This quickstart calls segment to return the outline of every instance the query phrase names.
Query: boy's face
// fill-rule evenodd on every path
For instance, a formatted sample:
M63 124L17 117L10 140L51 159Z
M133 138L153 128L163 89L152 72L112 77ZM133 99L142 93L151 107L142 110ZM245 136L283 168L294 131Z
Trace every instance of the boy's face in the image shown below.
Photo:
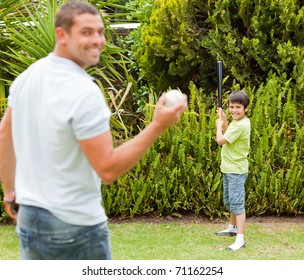
M246 111L248 110L243 107L245 106L239 103L234 103L230 102L229 105L229 112L233 119L235 120L239 120L243 119L246 115Z

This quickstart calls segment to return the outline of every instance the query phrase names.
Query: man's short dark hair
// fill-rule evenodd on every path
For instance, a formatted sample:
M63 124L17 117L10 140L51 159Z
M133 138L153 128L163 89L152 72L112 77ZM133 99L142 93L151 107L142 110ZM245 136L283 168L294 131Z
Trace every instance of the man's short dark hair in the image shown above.
M87 13L94 15L98 15L100 13L99 12L96 7L95 8L92 4L82 1L71 1L64 4L57 10L55 18L55 28L60 27L62 27L65 31L69 32L74 23L74 17L75 15L79 15Z

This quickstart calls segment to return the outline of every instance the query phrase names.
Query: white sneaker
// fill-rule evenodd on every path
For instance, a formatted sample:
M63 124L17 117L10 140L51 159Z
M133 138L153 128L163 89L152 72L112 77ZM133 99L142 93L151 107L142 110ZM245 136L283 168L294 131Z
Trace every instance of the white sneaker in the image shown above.
M245 243L241 244L237 244L236 242L226 248L226 250L231 250L235 251L246 247Z
M236 236L237 234L237 228L235 227L231 229L226 229L222 231L218 232L215 232L215 235L222 236Z

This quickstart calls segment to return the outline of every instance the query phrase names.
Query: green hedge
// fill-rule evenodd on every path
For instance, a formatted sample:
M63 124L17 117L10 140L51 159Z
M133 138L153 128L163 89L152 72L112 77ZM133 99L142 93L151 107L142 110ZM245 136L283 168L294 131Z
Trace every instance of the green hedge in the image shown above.
M216 118L215 107L206 105L210 99L206 97L205 93L191 84L190 88L189 109L182 118L179 124L169 129L153 146L137 166L112 185L103 187L103 202L109 215L133 215L156 211L162 214L179 214L186 210L211 217L221 217L225 210L222 197L222 177L219 170L220 158L220 149L215 141L215 122ZM303 147L304 133L302 113L297 111L294 99L294 92L288 83L283 84L274 75L265 85L263 84L257 89L246 88L251 100L249 116L252 124L250 159L250 170L246 187L246 206L248 215L274 214L281 215L295 215L302 214L304 209L303 168ZM152 109L148 107L146 113L146 120L151 119Z

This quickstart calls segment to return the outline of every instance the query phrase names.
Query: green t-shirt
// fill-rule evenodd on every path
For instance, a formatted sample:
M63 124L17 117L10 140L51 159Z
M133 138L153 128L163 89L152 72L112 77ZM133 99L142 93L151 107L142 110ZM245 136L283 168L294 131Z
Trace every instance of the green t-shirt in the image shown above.
M220 168L222 173L227 173L244 174L248 172L248 161L247 157L249 153L250 143L250 120L246 117L238 121L233 120L229 125L226 131L223 135L227 142L227 143L222 146L221 157L221 164Z

